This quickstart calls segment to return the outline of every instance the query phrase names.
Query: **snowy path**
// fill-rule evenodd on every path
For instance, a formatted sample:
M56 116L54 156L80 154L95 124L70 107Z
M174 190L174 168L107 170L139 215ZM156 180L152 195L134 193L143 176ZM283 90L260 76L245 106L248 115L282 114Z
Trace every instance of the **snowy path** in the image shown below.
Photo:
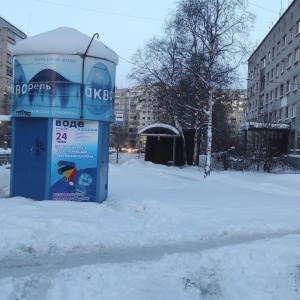
M7 277L22 277L40 274L49 275L65 269L75 268L87 265L91 265L113 263L132 263L140 261L150 261L159 259L166 255L186 253L193 253L225 246L233 246L257 241L266 239L281 238L293 234L300 235L300 231L288 231L286 232L263 235L265 234L260 234L245 236L228 238L225 236L222 240L212 241L202 241L190 243L169 245L167 246L160 245L156 247L146 247L107 249L103 248L90 253L82 253L74 252L67 255L39 256L32 255L14 256L0 261L0 279Z

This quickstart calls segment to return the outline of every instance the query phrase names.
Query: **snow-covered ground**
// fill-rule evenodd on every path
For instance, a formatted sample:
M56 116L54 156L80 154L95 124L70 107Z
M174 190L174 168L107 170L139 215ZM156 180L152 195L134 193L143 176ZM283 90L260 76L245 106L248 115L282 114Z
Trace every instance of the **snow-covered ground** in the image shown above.
M121 153L117 165L115 154L111 154L108 199L101 204L72 202L36 201L20 197L8 198L10 169L0 166L0 246L0 300L100 300L113 299L124 300L173 299L230 300L300 300L300 174L276 174L243 172L213 172L209 178L203 179L203 170L193 167L178 168L152 164L132 156Z

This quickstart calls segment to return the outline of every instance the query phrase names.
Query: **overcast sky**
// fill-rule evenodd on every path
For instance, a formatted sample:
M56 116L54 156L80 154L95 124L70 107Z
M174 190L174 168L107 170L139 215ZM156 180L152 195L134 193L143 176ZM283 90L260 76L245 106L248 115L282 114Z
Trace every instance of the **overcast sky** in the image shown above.
M119 87L127 87L131 84L125 77L130 70L131 66L128 62L139 47L142 47L151 37L160 35L164 24L164 21L176 6L176 0L153 0L149 1L141 0L87 0L83 1L75 0L51 0L47 1L41 0L12 0L1 3L0 15L27 34L29 37L41 33L63 26L75 28L83 33L92 37L94 33L99 33L99 40L114 50L120 57L120 61L117 67L116 84ZM281 6L286 9L290 0L249 0L249 9L257 15L255 27L251 34L252 43L257 43L261 41L271 27L278 19Z

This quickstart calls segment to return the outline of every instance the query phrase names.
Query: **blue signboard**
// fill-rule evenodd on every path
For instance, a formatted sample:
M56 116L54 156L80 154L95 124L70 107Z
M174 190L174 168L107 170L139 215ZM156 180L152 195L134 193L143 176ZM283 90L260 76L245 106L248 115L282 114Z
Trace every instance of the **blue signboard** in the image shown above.
M77 55L52 55L36 55L16 56L14 63L14 91L12 105L12 117L39 117L73 119L80 118L89 120L93 120L113 122L114 118L114 89L115 65L108 61L88 57L85 59L84 78L83 87L82 84L82 58Z
M50 199L55 200L85 201L92 202L96 201L97 179L98 147L99 122L95 121L83 121L68 119L54 119L53 122L51 172Z

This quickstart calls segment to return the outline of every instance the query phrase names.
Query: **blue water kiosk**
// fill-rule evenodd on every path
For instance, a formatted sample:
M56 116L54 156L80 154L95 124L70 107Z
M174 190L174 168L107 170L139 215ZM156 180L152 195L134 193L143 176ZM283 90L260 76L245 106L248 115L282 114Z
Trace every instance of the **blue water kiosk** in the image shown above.
M10 197L21 196L37 200L59 200L93 202L102 202L107 198L108 188L108 178L110 123L114 121L114 98L115 72L119 57L113 51L97 40L98 34L91 37L85 35L75 29L63 27L31 37L16 44L13 49L14 63L14 93L12 103L12 148Z

